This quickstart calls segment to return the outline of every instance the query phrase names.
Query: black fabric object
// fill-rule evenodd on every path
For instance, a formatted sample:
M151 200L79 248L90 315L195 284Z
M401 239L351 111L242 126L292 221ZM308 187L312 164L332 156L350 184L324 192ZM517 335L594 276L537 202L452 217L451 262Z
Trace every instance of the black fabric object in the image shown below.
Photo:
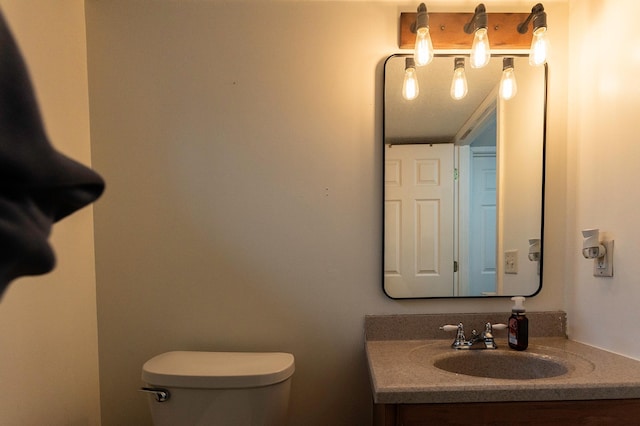
M10 280L22 275L35 275L49 272L55 265L55 258L47 240L53 223L62 219L99 198L105 187L104 181L99 174L54 149L47 136L24 60L3 15L0 10L0 295Z

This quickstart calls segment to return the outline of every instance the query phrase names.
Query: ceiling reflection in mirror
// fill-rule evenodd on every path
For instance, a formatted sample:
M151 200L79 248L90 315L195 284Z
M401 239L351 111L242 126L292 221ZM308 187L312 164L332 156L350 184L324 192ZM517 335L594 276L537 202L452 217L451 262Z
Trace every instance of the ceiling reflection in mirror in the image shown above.
M535 295L541 289L543 240L544 169L547 66L531 67L526 57L512 55L518 90L514 98L504 101L498 95L504 57L492 57L488 66L480 69L465 68L468 91L463 99L453 100L451 93L455 56L439 55L428 65L416 68L419 92L415 99L407 100L401 95L407 55L392 55L386 60L384 70L384 226L383 289L390 298L481 297L523 295Z

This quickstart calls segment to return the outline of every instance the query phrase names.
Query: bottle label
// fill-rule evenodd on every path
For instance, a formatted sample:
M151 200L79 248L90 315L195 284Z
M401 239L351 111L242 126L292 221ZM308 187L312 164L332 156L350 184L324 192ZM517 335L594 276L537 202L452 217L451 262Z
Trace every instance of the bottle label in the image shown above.
M518 345L518 322L516 318L510 318L508 322L508 339L509 343L514 345Z

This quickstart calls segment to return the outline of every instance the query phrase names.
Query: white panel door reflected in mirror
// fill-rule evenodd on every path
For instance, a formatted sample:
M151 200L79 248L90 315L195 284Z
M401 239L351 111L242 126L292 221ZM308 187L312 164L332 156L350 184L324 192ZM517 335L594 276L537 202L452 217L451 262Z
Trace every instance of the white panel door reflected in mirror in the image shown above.
M385 61L384 102L384 230L383 289L390 298L476 297L534 295L540 290L542 283L544 168L547 67L531 67L526 56L513 55L518 88L517 96L507 101L499 99L498 93L503 57L492 57L489 67L466 70L468 93L463 99L455 100L450 95L455 56L436 55L432 63L416 69L419 87L418 97L407 101L402 95L406 55L392 55ZM529 260L529 239L541 239L541 256L535 261Z

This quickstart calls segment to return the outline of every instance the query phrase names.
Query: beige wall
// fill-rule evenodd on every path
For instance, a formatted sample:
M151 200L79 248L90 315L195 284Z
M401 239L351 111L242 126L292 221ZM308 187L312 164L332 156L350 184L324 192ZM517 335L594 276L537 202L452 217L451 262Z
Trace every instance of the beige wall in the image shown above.
M507 300L450 300L392 301L381 291L382 155L382 64L387 55L397 52L397 21L399 12L415 9L413 2L403 6L388 2L247 2L103 1L91 0L86 3L89 55L92 144L95 167L104 173L110 190L95 208L96 260L103 425L149 424L145 398L139 393L141 364L155 354L174 349L232 350L280 350L294 353L297 367L292 386L292 425L362 425L370 420L370 393L363 348L363 316L367 314L504 311L506 316L512 303ZM562 309L564 277L566 94L566 35L561 28L555 30L552 87L549 151L550 158L548 201L549 258L545 266L545 288L527 306L532 310ZM548 6L558 28L566 24L567 7L562 3ZM432 11L451 10L450 2L439 2Z
M54 272L42 277L20 279L13 283L0 303L0 425L100 425L93 229L92 209L87 207L55 225L51 240L57 255L57 266ZM0 0L0 5L22 50L31 73L48 133L57 149L86 164L90 164L89 124L84 11L83 1L77 0L48 1Z
M571 5L570 95L571 105L568 125L569 145L568 166L571 190L568 202L567 251L567 280L566 295L570 332L572 338L640 359L640 344L635 337L640 295L639 275L640 231L638 224L638 212L640 208L640 194L636 177L640 155L639 133L640 89L637 78L640 74L639 35L634 28L634 20L640 13L640 3L630 0L587 0ZM580 229L598 228L615 240L614 278L595 278L592 274L593 262L582 258L580 251L582 242ZM601 56L593 57L594 52L599 52Z

